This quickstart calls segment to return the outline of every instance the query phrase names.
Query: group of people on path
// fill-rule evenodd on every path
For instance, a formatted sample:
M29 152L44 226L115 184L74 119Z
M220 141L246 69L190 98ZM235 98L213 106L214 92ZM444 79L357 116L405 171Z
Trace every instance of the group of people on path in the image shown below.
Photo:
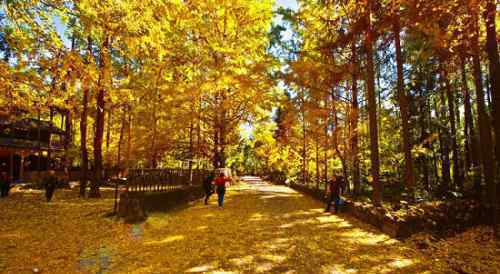
M225 176L224 172L221 171L216 178L214 174L210 174L203 182L203 188L205 192L205 205L208 205L208 201L211 195L216 192L218 196L218 207L222 209L223 208L225 192L228 185L232 180L232 178L228 176Z
M203 182L203 187L205 194L204 204L208 206L209 197L216 192L218 196L218 207L223 209L224 202L224 198L226 190L228 183L232 181L232 177L225 176L224 172L219 172L216 178L214 174L210 174ZM327 182L327 188L325 193L326 205L325 212L330 212L332 203L333 203L333 207L334 213L338 213L341 202L342 201L340 195L344 193L345 187L345 180L343 176L335 175Z

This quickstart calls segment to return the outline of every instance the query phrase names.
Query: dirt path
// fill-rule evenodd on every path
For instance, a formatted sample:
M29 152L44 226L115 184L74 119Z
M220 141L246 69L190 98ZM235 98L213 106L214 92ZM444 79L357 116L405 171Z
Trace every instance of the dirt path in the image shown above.
M37 267L44 273L70 273L74 272L97 273L197 273L447 273L439 268L439 262L430 261L402 243L386 236L348 216L325 214L321 203L283 186L270 185L255 178L246 177L244 182L228 189L225 209L216 208L216 196L212 197L209 205L205 206L201 200L169 213L152 213L145 224L131 226L102 216L102 212L113 204L111 198L93 205L87 200L62 197L50 205L43 205L37 214L45 216L32 225L22 221L15 226L9 222L0 227L0 266L4 264L0 272L23 273ZM51 220L55 220L71 233L59 238L57 231L50 231ZM1 200L0 206L10 204ZM21 220L24 213L16 213ZM14 223L14 212L9 220ZM70 218L77 219L64 224ZM12 237L19 240L16 245ZM53 250L54 246L64 250ZM25 199L18 197L18 203ZM9 247L1 246L7 242ZM29 260L33 256L37 261ZM37 243L30 243L35 238Z
M216 196L212 197L210 205L206 206L199 202L188 208L171 215L159 214L152 215L146 224L144 237L136 248L143 250L144 268L134 269L139 273L146 273L150 271L160 273L179 273L184 271L190 273L222 272L235 273L443 273L431 264L400 242L389 238L366 225L346 216L337 216L323 213L323 204L283 186L270 185L256 178L246 177L243 184L229 188L224 210L216 209ZM131 254L131 259L137 255Z

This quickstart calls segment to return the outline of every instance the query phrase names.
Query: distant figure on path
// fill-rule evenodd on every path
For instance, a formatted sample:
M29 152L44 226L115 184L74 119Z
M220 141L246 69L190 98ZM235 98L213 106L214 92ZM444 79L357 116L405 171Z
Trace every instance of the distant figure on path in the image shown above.
M55 190L57 186L57 177L55 176L55 172L52 168L49 172L48 176L45 179L44 177L43 185L45 189L45 194L47 202L50 202L53 196Z
M334 213L337 213L338 211L339 206L340 202L340 196L342 193L344 189L344 181L345 181L343 176L340 176L334 175L327 185L327 203L326 207L325 212L330 212L330 210L332 202L334 202Z
M6 172L4 171L3 170L0 174L0 197L7 197L9 193L10 189L10 179Z
M213 183L215 177L213 173L211 173L204 179L203 183L203 187L205 194L205 198L204 202L206 206L210 197L214 192Z
M232 180L230 179L232 178L224 176L224 172L220 172L218 177L215 180L216 189L218 196L218 204L219 208L223 209L224 197L226 189L226 183Z

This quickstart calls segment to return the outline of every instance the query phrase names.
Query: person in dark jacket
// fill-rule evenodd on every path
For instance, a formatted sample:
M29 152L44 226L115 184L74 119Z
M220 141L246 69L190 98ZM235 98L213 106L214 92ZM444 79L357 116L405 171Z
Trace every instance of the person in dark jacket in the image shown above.
M7 172L4 171L0 173L0 197L7 197L9 193L10 189L10 179L8 175L7 176Z
M53 170L49 170L49 173L47 177L45 179L44 177L43 185L45 188L45 195L47 202L50 202L52 198L54 193L57 186L58 180L56 176L55 175L55 171Z
M203 187L205 194L205 199L204 201L205 205L208 205L208 201L210 197L215 191L214 192L213 182L215 177L214 174L210 174L204 179L203 183Z
M339 206L340 202L340 196L342 193L344 189L344 181L345 181L343 176L340 176L334 175L327 185L327 203L326 207L325 212L330 212L332 201L334 204L334 213L337 213L338 211Z

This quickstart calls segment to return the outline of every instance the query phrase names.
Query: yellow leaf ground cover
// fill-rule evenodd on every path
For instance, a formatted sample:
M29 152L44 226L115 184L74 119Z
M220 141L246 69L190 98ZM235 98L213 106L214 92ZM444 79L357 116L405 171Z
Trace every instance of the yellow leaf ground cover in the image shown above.
M454 273L445 262L423 255L409 245L393 239L346 215L333 215L322 213L323 205L286 187L263 184L252 185L243 183L228 190L225 208L221 210L216 207L216 197L212 198L210 205L206 206L200 200L166 213L152 213L144 224L130 225L106 215L113 207L112 191L104 192L104 199L78 199L76 191L58 191L52 203L44 203L40 192L17 192L7 199L0 200L1 215L0 224L0 273L236 273Z

